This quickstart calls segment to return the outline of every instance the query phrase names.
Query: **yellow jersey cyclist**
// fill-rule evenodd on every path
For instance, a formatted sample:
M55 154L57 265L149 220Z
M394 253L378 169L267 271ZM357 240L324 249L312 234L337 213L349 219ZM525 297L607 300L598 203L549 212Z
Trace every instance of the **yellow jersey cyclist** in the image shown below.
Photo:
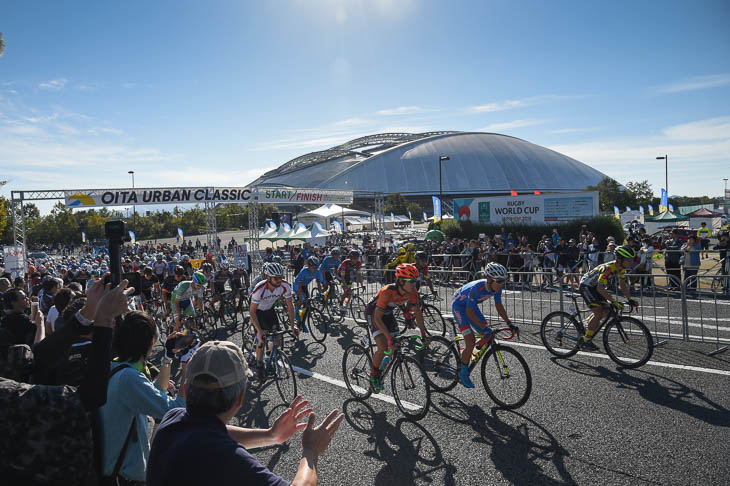
M591 341L600 324L609 303L621 307L617 300L612 298L607 289L609 279L616 276L622 293L633 306L637 304L631 297L626 275L626 271L632 268L636 255L635 249L627 244L616 249L616 259L598 266L581 276L579 290L585 302L593 312L587 319L587 329L581 343L586 349L594 350L598 349Z
M406 309L413 312L422 336L425 340L426 332L421 311L418 305L418 296L416 285L419 273L413 264L401 264L396 269L395 273L396 281L383 287L366 306L365 315L374 339L376 340L377 349L373 356L370 383L374 393L378 393L384 389L380 370L386 349L392 349L394 345L394 338L398 336L398 325L393 315L393 310L398 306L406 304Z
M458 377L461 383L467 388L475 388L469 376L469 366L476 341L475 333L482 334L486 337L491 333L487 320L482 313L479 307L480 303L492 297L494 298L495 308L500 316L511 329L516 327L511 322L502 303L502 289L508 277L508 271L503 265L493 262L487 264L484 270L486 278L469 282L454 293L452 305L452 311L455 320L464 339L464 347L461 357L461 367Z
M175 323L174 331L177 332L181 329L183 315L186 317L191 317L195 315L195 307L202 311L203 303L202 298L203 290L207 280L204 274L198 271L194 273L191 280L183 281L177 285L171 295L171 305ZM193 307L193 299L196 303Z

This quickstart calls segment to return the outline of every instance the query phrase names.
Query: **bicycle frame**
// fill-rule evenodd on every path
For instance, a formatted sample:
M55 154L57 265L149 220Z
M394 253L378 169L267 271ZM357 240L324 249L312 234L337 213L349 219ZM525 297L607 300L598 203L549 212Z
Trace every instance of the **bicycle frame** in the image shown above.
M475 343L475 348L479 348L476 354L472 353L472 358L470 362L469 369L470 372L476 367L486 353L490 350L494 350L493 354L495 361L499 360L501 367L508 376L509 372L501 355L498 350L498 346L496 342L496 336L501 332L510 332L510 335L504 338L506 340L512 340L515 336L515 331L508 327L504 328L500 328L492 332L487 336L483 337ZM454 339L454 344L464 340L463 336L456 335Z

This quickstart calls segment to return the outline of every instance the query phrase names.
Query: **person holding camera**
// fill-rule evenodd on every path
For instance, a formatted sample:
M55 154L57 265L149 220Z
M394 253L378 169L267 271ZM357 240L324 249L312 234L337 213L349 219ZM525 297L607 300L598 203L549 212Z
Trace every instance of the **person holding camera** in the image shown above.
M45 338L45 332L44 317L39 308L38 298L33 296L32 300L30 317L26 312L29 305L29 301L24 291L19 289L10 289L3 295L5 314L1 322L0 327L5 328L12 337L11 340L13 344L25 344L31 347Z
M302 431L302 455L293 484L316 485L318 478L317 463L329 444L345 416L334 409L321 424L315 427L315 415L300 394L268 429L249 429L227 425L242 406L248 385L249 371L239 347L228 341L209 341L200 347L189 362L187 369L188 380L185 386L187 403L185 408L176 408L166 413L153 441L149 457L146 480L148 486L179 484L221 486L247 484L285 485L289 483L273 473L249 453L248 449L286 443L297 431ZM185 467L189 464L200 464L206 467Z

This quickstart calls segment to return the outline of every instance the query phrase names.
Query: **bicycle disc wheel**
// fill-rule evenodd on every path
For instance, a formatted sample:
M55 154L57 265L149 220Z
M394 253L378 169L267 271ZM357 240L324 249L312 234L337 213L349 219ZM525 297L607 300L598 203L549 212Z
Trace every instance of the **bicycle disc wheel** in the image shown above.
M543 343L549 352L559 357L569 357L575 355L579 349L579 344L582 334L579 330L578 324L571 314L561 311L557 311L549 314L543 319L540 330L540 335Z
M308 311L308 316L306 324L311 336L316 342L321 343L326 339L328 332L328 318L318 309L312 307Z
M446 392L454 388L457 383L460 366L461 362L458 354L453 344L443 337L431 337L428 346L419 352L420 361L429 383L431 387L440 392Z
M422 309L423 318L425 327L429 335L434 336L445 336L446 332L446 323L441 313L438 308L430 304L425 304Z
M366 399L371 395L372 391L370 387L370 377L372 369L372 360L370 354L364 347L357 344L352 344L345 350L342 361L342 371L345 383L348 389L353 396L358 399Z
M527 400L531 394L532 380L529 368L523 357L515 349L499 345L486 353L482 360L481 374L483 384L488 395L499 407L507 409L515 409L521 407Z
M648 328L638 319L624 316L617 320L613 320L606 325L603 336L603 343L609 357L618 364L627 368L637 368L647 363L653 354L653 338Z
M356 321L365 321L365 310L366 304L363 298L359 296L353 296L350 301L349 305L352 318Z
M417 360L410 356L406 356L401 354L393 369L391 377L391 384L394 398L398 407L405 416L412 420L420 420L427 414L430 404L430 392L429 383L423 369L420 365Z
M272 359L272 365L274 372L274 376L277 389L286 407L297 397L297 385L294 371L287 355L282 350L277 350L275 360Z

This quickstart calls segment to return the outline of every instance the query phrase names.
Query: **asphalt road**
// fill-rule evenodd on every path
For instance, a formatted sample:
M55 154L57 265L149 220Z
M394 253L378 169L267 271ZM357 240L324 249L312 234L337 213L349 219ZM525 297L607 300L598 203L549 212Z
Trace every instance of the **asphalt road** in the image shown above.
M344 385L341 367L343 349L355 340L354 322L348 318L343 324L333 324L323 345L306 338L289 350L294 366L303 371L297 375L298 390L311 402L320 421L332 408L341 410L347 415L319 466L320 484L332 485L483 484L726 484L730 473L727 455L730 445L730 394L728 390L730 352L707 358L708 345L672 341L656 350L653 361L638 370L622 369L601 353L580 353L571 359L553 359L527 327L523 327L522 341L512 344L528 361L534 383L529 401L515 412L497 410L485 392L476 371L472 376L477 387L471 391L459 386L447 394L432 393L432 406L426 417L417 424L404 419L396 406L387 400L392 394L388 382L384 392L363 402L353 399ZM274 385L248 391L244 406L233 422L246 426L268 427L285 408ZM286 445L253 450L261 462L288 480L295 475L301 452L300 436L296 436ZM240 331L229 338L240 343Z

